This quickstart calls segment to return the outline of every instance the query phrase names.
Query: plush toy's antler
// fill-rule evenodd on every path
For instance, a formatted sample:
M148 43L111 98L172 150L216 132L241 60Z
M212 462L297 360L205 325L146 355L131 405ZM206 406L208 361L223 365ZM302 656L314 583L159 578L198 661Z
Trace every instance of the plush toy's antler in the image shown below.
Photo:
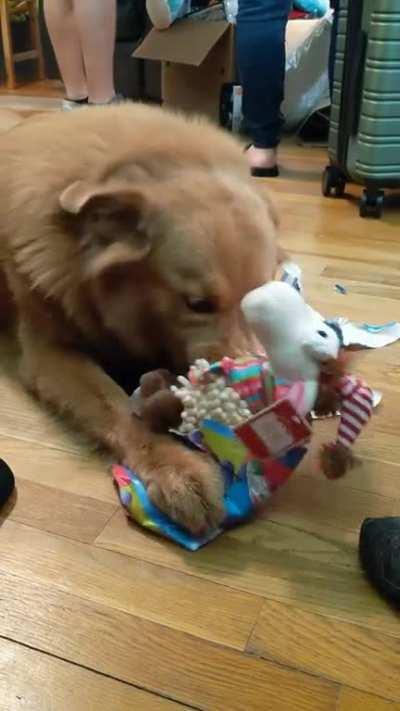
M336 441L322 446L320 453L320 463L322 471L328 479L338 479L345 475L356 464L356 460L351 449Z

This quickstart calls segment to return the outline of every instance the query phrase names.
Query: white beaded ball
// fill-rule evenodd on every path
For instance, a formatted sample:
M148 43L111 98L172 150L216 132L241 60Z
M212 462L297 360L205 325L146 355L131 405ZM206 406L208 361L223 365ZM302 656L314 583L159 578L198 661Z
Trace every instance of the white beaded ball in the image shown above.
M196 360L189 370L189 378L178 376L179 385L171 387L172 392L181 399L184 407L182 414L182 421L178 429L183 434L188 434L199 427L204 419L212 419L231 427L235 427L249 418L251 413L246 403L234 389L227 385L224 378L209 372L210 364L205 359Z

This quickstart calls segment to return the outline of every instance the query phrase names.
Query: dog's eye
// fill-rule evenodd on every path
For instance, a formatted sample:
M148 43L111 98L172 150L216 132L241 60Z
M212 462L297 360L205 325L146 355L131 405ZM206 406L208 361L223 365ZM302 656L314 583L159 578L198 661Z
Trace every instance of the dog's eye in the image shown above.
M206 299L194 297L186 297L185 300L187 306L192 312L200 314L213 314L216 310L216 306L215 302L210 299Z
M328 335L325 331L321 330L319 330L318 333L321 337L326 338L328 337Z

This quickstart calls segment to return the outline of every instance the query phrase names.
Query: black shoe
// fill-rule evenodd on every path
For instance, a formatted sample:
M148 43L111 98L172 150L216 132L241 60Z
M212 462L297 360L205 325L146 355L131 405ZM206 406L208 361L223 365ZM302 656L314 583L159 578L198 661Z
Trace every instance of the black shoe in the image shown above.
M376 519L368 518L363 522L360 534L359 548L360 560L366 574L370 581L385 598L396 605L400 605L400 517L387 517Z
M4 461L0 459L0 507L5 503L10 496L13 491L15 487L15 481L14 476L10 468Z
M251 168L251 175L254 177L266 178L269 177L279 177L279 169L277 165L268 168L257 167Z

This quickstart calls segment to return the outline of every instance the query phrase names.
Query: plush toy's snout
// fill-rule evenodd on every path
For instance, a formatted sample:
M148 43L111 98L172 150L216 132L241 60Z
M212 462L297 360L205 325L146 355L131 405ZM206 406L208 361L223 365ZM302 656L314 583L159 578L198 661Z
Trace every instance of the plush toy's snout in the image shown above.
M340 350L340 342L336 332L327 322L323 322L318 324L314 332L309 339L304 342L303 346L307 354L315 361L320 364L337 358Z

